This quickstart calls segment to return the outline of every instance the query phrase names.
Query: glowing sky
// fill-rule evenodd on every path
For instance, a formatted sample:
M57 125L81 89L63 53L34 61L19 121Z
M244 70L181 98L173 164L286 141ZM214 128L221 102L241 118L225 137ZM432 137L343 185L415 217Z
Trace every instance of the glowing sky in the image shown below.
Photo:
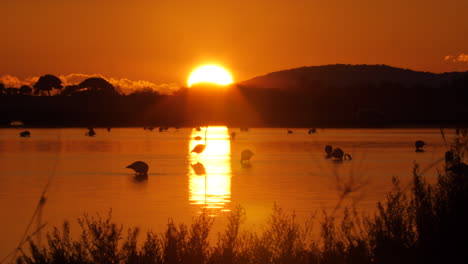
M96 1L90 0L71 1L55 0L2 0L1 7L0 75L9 74L23 78L51 73L57 75L76 73L90 74L97 73L109 77L142 80L158 83L185 83L190 72L199 64L218 63L230 70L236 80L244 80L273 71L296 67L339 63L362 64L386 64L398 67L435 72L468 70L468 63L461 54L468 54L468 0L351 0L347 1L327 0L242 0L230 1L210 0L206 1L144 0L129 1L107 0Z

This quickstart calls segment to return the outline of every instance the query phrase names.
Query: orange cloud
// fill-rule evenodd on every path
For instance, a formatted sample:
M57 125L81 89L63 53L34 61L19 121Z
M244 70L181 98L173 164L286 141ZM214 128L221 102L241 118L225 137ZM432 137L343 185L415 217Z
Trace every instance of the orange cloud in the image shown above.
M467 54L462 53L457 56L449 55L445 56L444 59L445 61L458 62L468 62L468 54Z
M446 55L444 58L445 61L449 61L453 60L454 56L452 55Z
M38 77L30 77L23 80L19 79L18 77L7 74L8 75L4 75L0 76L0 83L2 83L7 87L11 87L18 88L22 86L23 85L27 85L32 86L38 79Z

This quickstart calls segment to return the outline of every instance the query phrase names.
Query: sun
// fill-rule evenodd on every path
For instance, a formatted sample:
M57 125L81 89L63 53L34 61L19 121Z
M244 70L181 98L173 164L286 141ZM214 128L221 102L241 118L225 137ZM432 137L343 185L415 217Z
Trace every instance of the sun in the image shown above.
M222 67L215 65L205 65L199 67L192 72L188 80L188 87L190 87L194 84L199 83L210 83L224 86L232 83L233 81L231 74L227 70Z

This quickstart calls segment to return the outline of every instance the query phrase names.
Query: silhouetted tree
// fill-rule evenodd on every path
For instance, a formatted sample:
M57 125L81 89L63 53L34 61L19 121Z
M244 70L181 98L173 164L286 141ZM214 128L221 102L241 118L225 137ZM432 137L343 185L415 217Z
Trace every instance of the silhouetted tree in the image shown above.
M33 86L35 90L34 92L35 94L39 94L42 92L46 91L49 96L50 96L50 91L53 89L63 89L62 82L58 77L48 74L47 75L41 76L34 86Z
M24 85L19 88L19 93L22 95L30 95L32 93L32 89L31 87L27 85Z
M81 91L86 92L92 94L111 95L116 94L115 87L106 80L102 78L96 77L94 77L83 80L78 86L83 90Z

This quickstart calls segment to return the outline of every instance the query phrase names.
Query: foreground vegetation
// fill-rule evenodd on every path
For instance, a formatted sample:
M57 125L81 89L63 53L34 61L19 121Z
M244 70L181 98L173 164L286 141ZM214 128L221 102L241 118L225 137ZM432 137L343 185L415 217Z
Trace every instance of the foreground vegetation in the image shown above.
M241 226L245 218L245 211L240 207L235 208L228 217L228 223L223 232L218 234L216 243L210 243L209 236L214 219L206 211L195 218L190 226L169 222L166 231L160 234L148 232L142 245L137 245L138 229L128 229L126 234L121 226L112 223L110 214L106 217L84 217L78 220L82 230L79 238L75 239L70 236L69 224L65 223L61 229L55 228L47 237L48 247L40 247L31 240L29 252L20 251L20 255L14 260L18 263L468 263L468 167L463 161L467 146L467 132L463 131L446 155L445 161L436 165L444 165L435 184L428 184L423 177L425 171L416 165L413 171L413 181L409 188L401 188L397 179L393 179L393 190L387 196L386 201L379 203L375 215L368 217L361 216L351 209L343 208L343 214L339 217L332 213L324 213L323 219L314 225L311 221L300 225L294 217L275 205L263 232L242 231ZM320 229L320 236L313 235L311 229L317 225Z

